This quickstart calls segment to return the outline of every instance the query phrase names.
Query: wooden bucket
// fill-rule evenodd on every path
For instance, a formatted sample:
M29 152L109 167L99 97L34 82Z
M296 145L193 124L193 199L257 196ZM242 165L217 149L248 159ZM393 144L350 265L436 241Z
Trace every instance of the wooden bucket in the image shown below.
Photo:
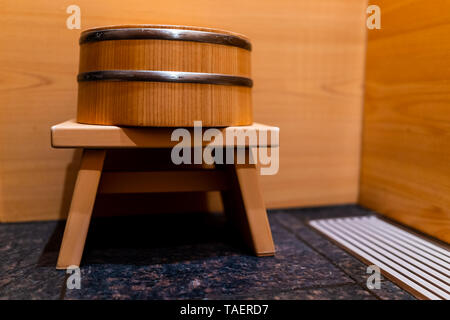
M136 26L116 26L91 29L82 32L80 39L80 61L78 79L78 104L77 121L85 124L170 127L181 126L192 127L195 121L202 121L203 126L227 126L248 125L252 124L252 110L250 56L251 45L248 39L241 35L225 31L198 27L151 25L140 25Z

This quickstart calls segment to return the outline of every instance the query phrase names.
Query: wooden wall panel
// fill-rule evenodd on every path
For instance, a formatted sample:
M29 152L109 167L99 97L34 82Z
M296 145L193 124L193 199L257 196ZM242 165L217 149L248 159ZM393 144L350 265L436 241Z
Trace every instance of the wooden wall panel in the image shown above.
M252 72L255 83L254 92L255 120L281 127L281 168L278 175L262 178L264 195L269 207L305 206L356 202L357 197L362 107L362 91L365 49L365 0L305 0L265 1L211 0L189 1L180 0L78 1L31 0L22 1L2 0L0 4L0 82L0 221L51 219L65 217L80 154L70 150L54 150L50 149L49 126L75 116L77 84L75 79L77 72L79 30L66 29L67 7L76 3L81 9L82 29L102 25L140 23L182 24L222 28L242 33L250 37L253 43ZM217 208L217 198L207 202Z
M445 0L410 0L396 1L385 0L373 2L381 6L382 20L382 30L369 31L366 86L360 203L368 207L374 209L394 219L450 243L450 13L450 2Z

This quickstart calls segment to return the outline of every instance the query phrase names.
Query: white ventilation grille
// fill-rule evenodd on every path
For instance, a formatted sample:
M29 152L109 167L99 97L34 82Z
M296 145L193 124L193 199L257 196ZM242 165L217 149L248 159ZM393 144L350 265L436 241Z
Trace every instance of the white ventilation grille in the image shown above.
M310 221L310 225L332 239L367 263L376 265L391 279L412 293L422 298L436 300L450 300L450 251L431 242L410 233L373 216L368 217L358 217L316 220Z

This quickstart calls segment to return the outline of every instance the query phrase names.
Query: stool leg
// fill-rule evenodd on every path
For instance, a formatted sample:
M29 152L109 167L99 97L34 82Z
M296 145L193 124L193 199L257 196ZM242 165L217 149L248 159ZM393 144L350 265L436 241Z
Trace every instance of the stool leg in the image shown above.
M231 189L222 192L222 197L226 214L237 226L241 231L244 239L257 256L271 256L275 254L275 249L263 199L260 189L257 169L256 165L248 164L245 165L236 164L232 165L226 165L226 170L228 171L231 182Z
M71 204L57 263L57 269L67 269L70 265L79 266L84 248L85 242L100 179L106 152L105 150L92 150L84 149L81 163L76 182Z

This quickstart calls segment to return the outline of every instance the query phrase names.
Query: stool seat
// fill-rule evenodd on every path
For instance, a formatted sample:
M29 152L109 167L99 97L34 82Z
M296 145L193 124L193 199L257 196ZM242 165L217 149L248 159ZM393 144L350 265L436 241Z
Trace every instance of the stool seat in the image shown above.
M179 142L170 140L174 128L166 127L123 127L104 125L91 125L78 123L73 119L56 125L51 128L51 143L53 148L172 148ZM279 146L272 143L271 135L279 133L279 128L277 127L255 123L249 126L241 126L214 128L221 132L225 139L221 142L213 141L214 142L202 141L203 146L214 146L255 147L275 147ZM252 145L248 139L238 139L247 135L252 132L256 135L258 143ZM227 141L226 136L234 136L238 138L234 141ZM189 131L192 138L194 135L194 128L184 128ZM267 139L259 140L261 134L267 135ZM209 128L203 128L204 131Z
M180 143L171 139L174 128L125 127L81 124L72 119L51 127L51 143L53 148L82 148L83 153L73 194L57 264L58 270L80 265L92 213L97 194L102 193L196 192L203 191L220 191L226 216L256 256L274 256L275 249L263 199L260 189L257 163L238 164L236 160L231 164L218 164L211 166L200 167L195 165L184 166L183 169L165 170L150 168L140 171L130 168L120 171L108 171L103 168L108 149L131 149L135 148L148 149L156 148L169 149ZM202 147L245 148L250 149L279 147L271 140L271 135L278 134L279 128L256 123L250 126L214 128L215 132L222 135L224 139L202 139ZM193 141L202 135L210 128L203 128L200 132L195 128L184 128ZM258 139L246 139L249 135Z

